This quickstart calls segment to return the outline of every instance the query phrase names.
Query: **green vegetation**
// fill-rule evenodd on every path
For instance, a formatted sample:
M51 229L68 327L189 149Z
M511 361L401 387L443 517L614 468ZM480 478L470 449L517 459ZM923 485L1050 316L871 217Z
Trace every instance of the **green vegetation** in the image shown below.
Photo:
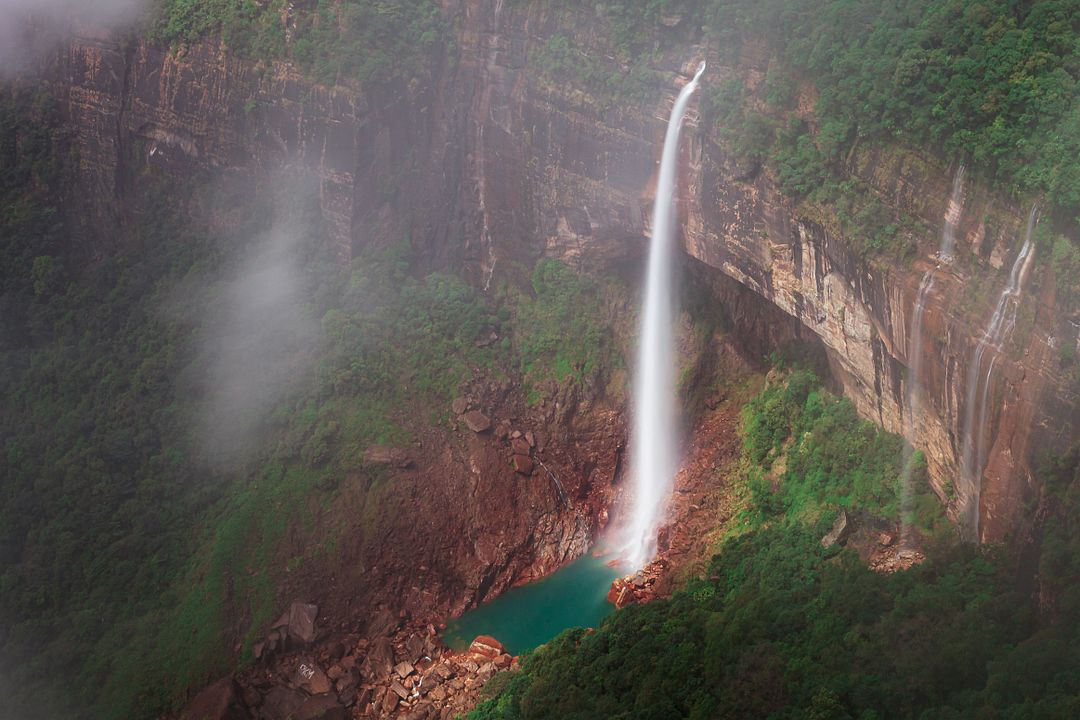
M641 58L625 65L626 69L614 68L594 53L586 53L566 35L558 34L549 38L544 44L533 47L529 55L530 64L550 83L558 84L561 78L572 77L590 91L589 98L597 103L605 110L621 105L644 103L654 90L655 82L647 61Z
M365 84L411 79L426 73L434 58L448 47L448 28L437 3L432 0L320 0L297 9L281 0L262 3L251 0L163 0L153 32L160 41L168 43L191 42L212 34L219 34L226 46L240 54L262 60L290 59L321 82L330 84L352 80Z
M845 398L838 398L817 388L818 378L809 370L795 370L784 384L771 386L744 408L744 445L751 464L748 469L749 485L756 499L755 509L767 515L772 513L813 524L827 507L842 507L850 511L873 509L876 514L889 519L897 519L900 472L895 460L901 456L903 444L898 436L882 433L871 422L859 419L851 402ZM775 493L767 476L774 459L782 452L785 468Z
M551 382L562 384L568 380L602 390L612 371L621 366L621 359L614 345L610 327L606 324L603 300L609 286L602 280L582 275L555 260L540 260L534 269L531 280L533 295L514 293L509 301L519 332L515 339L514 353L525 384L527 398L538 400L540 387Z
M543 79L553 86L560 86L570 79L587 91L589 100L597 103L602 110L617 109L622 106L643 106L654 96L658 86L658 77L652 66L658 58L656 44L659 38L666 35L669 41L674 35L661 22L664 17L687 4L679 0L648 0L641 2L615 2L584 6L568 0L544 0L541 4L559 7L570 19L560 25L575 32L554 34L541 44L529 47L529 63ZM528 5L527 0L518 0L517 5Z
M713 96L716 118L740 138L734 147L768 159L786 192L815 203L832 205L845 234L860 241L866 250L904 256L909 250L901 232L912 220L891 215L867 186L851 179L853 151L878 146L924 147L966 160L982 180L1015 196L1040 196L1061 222L1080 214L1077 179L1080 175L1080 105L1076 82L1080 79L1079 21L1075 1L1049 0L1018 5L1000 0L973 4L948 0L910 0L899 3L740 2L711 2L707 19L719 49L733 57L745 43L766 44L773 54L763 100L773 123L763 122L747 97ZM795 84L808 79L817 91L814 126L797 117ZM771 84L773 74L783 79Z
M469 716L474 720L515 720L519 718L852 718L1067 717L1080 709L1080 675L1077 671L1080 607L1074 600L1080 538L1065 519L1080 503L1080 450L1048 465L1044 474L1057 496L1055 517L1046 524L1039 573L1055 612L1041 617L1023 585L1031 576L1003 553L958 545L940 532L928 544L929 559L912 569L890 575L874 573L850 549L823 548L820 542L838 504L865 523L895 516L900 441L859 422L848 403L821 390L811 372L797 369L762 392L744 414L745 460L750 491L747 507L718 550L706 577L691 582L670 599L615 612L594 632L571 630L525 658L522 670L510 676L498 696L486 700ZM922 529L942 528L942 509L923 486L918 494ZM770 485L754 487L769 472Z
M991 184L1020 194L1043 194L1051 206L1074 215L1080 211L1078 184L1080 145L1080 105L1077 101L1080 54L1076 42L1080 27L1077 4L1071 0L1044 0L1020 4L997 0L970 3L953 0L908 0L899 3L786 1L746 2L728 0L710 4L708 20L721 49L736 52L743 42L765 40L795 77L811 79L819 93L815 110L819 125L813 139L812 160L838 170L854 142L880 140L931 146L965 157Z

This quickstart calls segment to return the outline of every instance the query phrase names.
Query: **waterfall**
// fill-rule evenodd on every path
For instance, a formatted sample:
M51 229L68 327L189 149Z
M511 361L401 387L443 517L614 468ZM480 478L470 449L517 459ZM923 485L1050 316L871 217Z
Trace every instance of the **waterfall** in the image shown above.
M983 442L989 417L989 389L996 360L1005 340L1015 324L1017 308L1024 281L1033 259L1033 231L1038 221L1038 206L1034 205L1029 213L1023 244L1012 266L1007 284L1000 295L986 330L975 347L967 373L963 441L961 461L959 509L963 532L966 538L977 542L982 475L988 450ZM994 352L984 378L982 372L983 360L988 349ZM980 383L983 389L980 403L979 392Z
M966 168L961 162L954 176L950 198L946 212L939 252L940 262L952 263L956 231L962 214L963 204L963 191Z
M965 166L960 164L954 176L951 192L944 219L938 254L938 265L926 271L919 286L914 306L908 344L909 373L908 378L908 407L907 424L908 438L913 441L916 429L916 421L920 417L923 323L923 318L927 299L934 284L935 273L940 263L952 263L956 231L962 215ZM912 451L908 447L905 451L903 474L901 480L901 544L903 549L908 549L911 538L911 517L913 498L911 458Z
M671 265L677 221L675 202L679 141L682 122L689 100L706 65L702 63L694 77L680 92L671 111L664 142L652 217L652 229L634 389L633 459L632 470L635 488L634 503L628 528L626 552L627 560L638 568L647 564L655 552L656 536L664 505L670 492L676 470L675 358L673 333L674 315Z

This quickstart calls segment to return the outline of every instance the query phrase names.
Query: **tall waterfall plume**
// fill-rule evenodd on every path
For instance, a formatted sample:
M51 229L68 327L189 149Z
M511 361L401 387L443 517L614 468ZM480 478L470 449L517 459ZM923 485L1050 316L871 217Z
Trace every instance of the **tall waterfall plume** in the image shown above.
M1036 204L1031 210L1028 218L1023 245L1011 268L1009 279L999 298L986 330L975 347L967 373L963 439L960 480L960 515L962 530L966 539L977 542L979 538L979 510L983 470L985 466L987 450L984 444L989 416L989 389L998 354L1016 322L1017 308L1025 279L1033 259L1033 231L1038 221L1039 211ZM982 369L987 349L993 352L985 374ZM980 398L980 385L983 390Z
M634 389L634 406L632 471L634 479L633 507L627 529L626 560L636 567L643 567L652 557L656 548L656 535L677 469L676 449L675 362L673 330L674 319L672 276L673 245L677 226L675 199L680 132L687 105L706 66L703 62L694 77L680 92L671 111L664 142L652 218L652 229Z
M921 281L913 309L908 345L909 368L908 379L908 400L907 429L909 438L915 438L916 425L921 413L921 405L923 318L927 300L934 284L936 271L942 263L952 263L956 231L962 215L965 171L965 166L960 164L954 176L951 193L945 215L938 255L938 264L927 270ZM911 456L911 449L906 449L901 488L901 549L907 549L911 539L911 517L913 498Z

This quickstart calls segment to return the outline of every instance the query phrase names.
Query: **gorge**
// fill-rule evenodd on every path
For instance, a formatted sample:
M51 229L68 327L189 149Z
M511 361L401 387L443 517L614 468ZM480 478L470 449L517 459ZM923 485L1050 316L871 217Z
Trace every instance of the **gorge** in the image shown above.
M333 705L313 713L476 717L614 716L607 691L638 712L672 702L669 716L763 717L787 704L858 711L891 706L884 687L869 689L784 668L898 662L878 675L919 687L905 712L962 705L932 677L922 679L911 658L951 659L959 688L988 705L1039 701L986 679L1010 668L1044 627L999 622L1008 615L1070 623L1072 465L1076 437L1078 301L1075 213L1065 169L1052 183L1033 161L1023 178L1005 178L975 140L994 120L922 134L915 119L876 132L812 47L872 47L874 33L836 33L861 21L869 29L977 26L964 40L1030 32L1052 44L1078 30L1047 8L1010 24L999 7L964 14L947 3L917 3L911 18L858 2L858 19L813 4L663 2L652 8L496 0L391 3L253 3L200 27L181 3L166 3L162 22L113 31L81 26L32 73L2 81L4 249L0 347L5 371L0 687L17 717L179 717L208 687L234 717L276 717L332 693ZM595 633L569 633L522 662L468 639L445 648L438 625L585 556L636 494L635 571L657 556L659 571L628 577L628 597L671 598L617 611ZM233 450L224 464L191 428L205 429L206 408L226 398L236 374L219 381L214 364L233 356L215 333L261 240L288 226L294 265L282 292L302 333L271 336L284 364L240 363L245 397L278 380L262 367L285 367L287 391L259 406L254 441L217 429L205 432ZM807 646L825 634L848 643L850 626L889 635L892 621L922 637L952 636L933 623L986 627L986 644L930 645L910 655L846 646L791 659L777 648ZM859 92L881 92L922 108L911 78L943 74L939 53L966 53L929 32L886 71L865 59L847 64L877 74ZM672 324L640 316L642 275L663 241L684 284L673 296ZM634 346L642 327L670 333L671 359L655 406L629 380L647 365ZM961 596L921 614L873 625L885 600L934 592L955 578ZM629 657L651 657L683 678L706 677L727 701L676 684L640 689ZM719 603L737 597L744 608L801 608L773 620L792 633L787 646ZM689 447L678 473L671 453L658 453L654 469L639 453L677 417ZM1010 552L1022 592L994 586L981 553ZM783 591L830 598L818 635L782 623L814 616ZM671 517L653 514L667 495L662 482L646 504L635 481L672 478ZM293 608L315 606L314 638L301 644ZM925 553L923 566L892 573L901 548ZM1050 666L1068 666L1068 649L1037 647ZM552 705L544 687L563 687L565 706ZM1062 98L1067 119L1072 87L1038 96ZM577 679L611 677L603 693ZM866 600L866 613L827 615ZM843 438L858 458L825 443Z

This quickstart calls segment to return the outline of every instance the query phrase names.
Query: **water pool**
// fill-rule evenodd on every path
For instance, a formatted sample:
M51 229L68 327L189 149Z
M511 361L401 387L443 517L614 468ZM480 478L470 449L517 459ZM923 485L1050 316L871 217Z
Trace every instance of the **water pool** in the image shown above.
M464 650L477 635L486 634L494 637L503 643L509 653L516 655L545 643L566 629L577 627L595 627L615 608L605 600L612 581L621 575L619 571L606 565L607 559L586 555L542 580L509 590L494 600L470 611L448 624L443 640L454 650Z

